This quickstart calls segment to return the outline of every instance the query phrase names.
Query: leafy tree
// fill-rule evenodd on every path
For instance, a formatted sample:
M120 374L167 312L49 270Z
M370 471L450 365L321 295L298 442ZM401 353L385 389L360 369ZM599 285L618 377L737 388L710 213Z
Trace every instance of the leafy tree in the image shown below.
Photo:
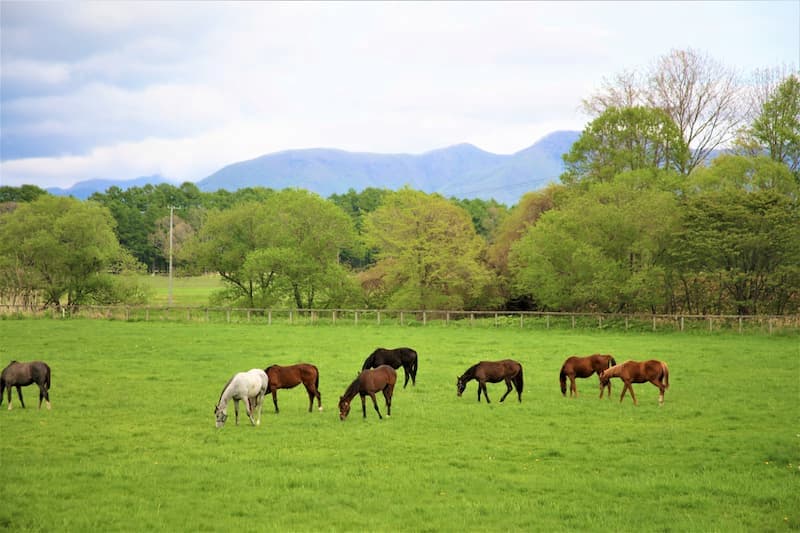
M484 250L484 241L477 234L468 213L442 197L405 188L388 196L381 207L365 218L364 237L368 246L374 246L378 251L375 269L383 273L382 283L389 298L388 305L397 308L426 309L460 309L475 306L491 283L491 274L481 260Z
M660 260L669 246L670 231L676 220L675 200L673 194L651 186L652 180L649 170L620 175L614 182L595 185L589 190L573 197L562 207L545 212L534 226L530 226L522 238L512 244L509 256L509 271L517 296L530 295L539 306L551 309L616 311L664 308L666 300L664 290L664 273Z
M569 152L563 156L566 168L561 177L562 182L568 185L587 183L609 182L619 173L643 169L676 170L682 169L688 156L688 150L676 125L665 112L654 108L635 107L631 108L609 108L587 126Z
M224 299L243 302L250 307L265 306L281 301L291 301L299 308L310 308L318 304L335 306L350 297L353 287L348 284L348 274L339 261L339 254L343 248L350 246L354 237L351 223L346 214L333 204L308 191L287 189L270 195L265 201L241 204L224 211L212 211L203 226L181 255L204 268L219 272L228 285Z
M761 106L760 113L739 141L740 145L755 147L749 152L766 153L771 159L786 164L799 182L800 180L800 80L796 75L792 75L783 80Z
M797 310L800 297L800 188L787 167L764 156L753 158L737 156L721 156L708 168L692 176L692 188L682 201L680 229L676 231L675 239L682 244L671 252L671 259L679 284L678 299L689 312L733 312L749 314L769 311L779 313Z
M39 295L45 306L61 306L64 296L68 307L93 302L110 303L134 295L120 292L109 272L125 271L135 267L135 262L120 246L113 232L114 221L107 209L94 202L81 202L72 198L42 196L35 201L20 205L17 210L0 216L0 270L6 287L16 292Z
M343 194L332 194L328 199L342 209L352 220L357 234L361 236L364 220L368 214L376 210L382 203L385 197L391 192L387 189L369 187L358 193L352 188ZM342 262L354 268L363 268L374 263L373 254L374 250L365 247L360 238L349 248L342 251L341 258Z
M505 205L500 203L493 199L489 200L485 200L476 198L472 199L465 199L451 198L450 200L456 205L466 210L470 215L477 234L487 240L489 240L506 217L508 216L509 210Z
M0 203L13 202L32 202L41 196L49 194L48 192L34 185L23 185L19 187L0 186Z

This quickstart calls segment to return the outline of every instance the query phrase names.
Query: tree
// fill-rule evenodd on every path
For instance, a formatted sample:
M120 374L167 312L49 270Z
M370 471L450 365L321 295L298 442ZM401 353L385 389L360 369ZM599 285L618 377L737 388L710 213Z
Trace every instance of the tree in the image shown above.
M484 241L478 236L468 213L442 197L405 188L388 196L380 207L365 219L364 238L367 245L376 247L378 260L374 269L383 272L382 282L389 297L389 305L396 308L425 309L461 309L475 305L491 282L491 276L481 259L484 252Z
M511 248L509 255L509 273L515 295L519 297L529 295L539 307L563 310L635 311L645 309L652 311L665 306L664 275L661 259L669 246L670 232L677 218L673 194L653 186L649 170L619 175L614 182L595 185L587 191L571 197L563 207L545 212Z
M772 159L786 165L800 182L800 79L795 75L791 75L784 80L766 100L761 107L760 113L749 128L745 130L743 137L740 141L741 145L754 145L759 153L765 153Z
M692 49L682 50L672 50L669 54L657 58L645 72L626 72L605 83L602 89L583 102L583 108L591 116L598 117L610 108L620 108L644 106L660 109L667 113L677 126L685 144L692 150L679 169L684 174L688 174L695 168L704 163L715 150L732 139L745 114L741 97L742 87L736 72L722 65L708 56Z
M324 305L336 305L349 298L352 288L348 282L348 274L339 261L339 255L344 248L351 245L354 237L351 221L337 206L307 191L287 189L270 195L265 201L241 204L224 211L213 211L194 239L187 244L182 256L201 267L219 272L229 289L221 298L231 301L240 301L251 307L266 306L278 302L292 302L299 308L311 308L320 302Z
M134 296L138 288L129 287L132 292L126 295L117 290L116 281L109 273L135 269L135 262L120 246L113 231L114 221L107 209L94 202L84 202L64 197L42 196L35 201L20 205L17 210L0 216L0 267L6 287L18 293L41 299L44 305L60 307L65 296L67 307L88 303L111 303Z
M566 169L561 178L562 182L568 185L599 183L612 181L618 173L643 169L678 171L683 168L688 157L688 150L677 127L667 114L658 109L641 107L609 108L589 124L567 154L563 156Z

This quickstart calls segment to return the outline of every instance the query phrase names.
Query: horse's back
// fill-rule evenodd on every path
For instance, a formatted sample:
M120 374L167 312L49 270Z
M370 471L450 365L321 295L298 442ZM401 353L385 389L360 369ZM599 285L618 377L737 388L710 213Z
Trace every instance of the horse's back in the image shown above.
M269 379L267 374L263 369L255 368L245 372L241 373L234 377L234 382L240 383L246 390L249 397L255 396L266 391L268 387Z

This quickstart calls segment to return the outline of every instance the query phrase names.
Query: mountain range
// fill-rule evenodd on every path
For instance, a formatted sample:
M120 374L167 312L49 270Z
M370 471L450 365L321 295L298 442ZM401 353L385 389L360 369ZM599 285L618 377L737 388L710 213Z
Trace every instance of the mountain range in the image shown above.
M318 148L283 151L228 165L195 183L201 191L212 192L221 189L232 191L246 187L266 187L277 189L295 187L312 191L324 197L353 190L358 191L371 187L395 190L406 186L429 193L438 193L448 197L493 199L508 205L514 205L525 192L539 189L556 180L563 170L562 154L567 152L580 135L578 131L560 131L549 134L528 148L509 155L494 154L469 144L460 144L419 154L377 154ZM50 193L86 198L94 192L103 192L110 186L125 188L147 184L173 183L160 176L149 176L126 181L94 180L79 182L69 189L48 189Z

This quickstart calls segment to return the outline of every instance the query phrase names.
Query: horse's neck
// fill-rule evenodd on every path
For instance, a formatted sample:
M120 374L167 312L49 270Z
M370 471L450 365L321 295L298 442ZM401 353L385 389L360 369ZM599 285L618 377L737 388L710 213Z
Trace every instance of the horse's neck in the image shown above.
M218 404L219 407L224 410L227 406L228 403L233 395L233 388L232 386L233 380L231 380L222 391Z
M349 386L344 393L343 398L348 401L352 400L358 393L360 385L359 382L359 378L356 378Z

